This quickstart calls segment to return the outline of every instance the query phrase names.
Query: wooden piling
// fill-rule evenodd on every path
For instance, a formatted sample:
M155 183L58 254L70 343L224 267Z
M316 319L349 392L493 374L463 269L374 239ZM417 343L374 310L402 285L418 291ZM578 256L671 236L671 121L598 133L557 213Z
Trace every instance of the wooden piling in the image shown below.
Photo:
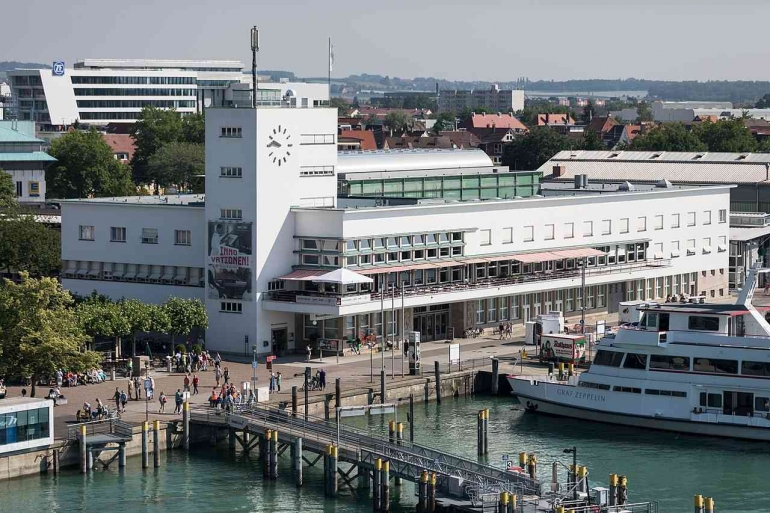
M297 389L298 391L297 386L292 386L291 393L292 416L295 417L297 416L298 408Z
M380 512L381 478L382 460L378 457L375 461L375 466L373 474L373 492L372 494L373 506L372 510L375 512Z
M88 457L87 452L87 429L85 425L81 425L79 428L80 454L80 461L81 473L87 473L87 461Z
M296 438L292 446L292 460L296 487L301 487L303 483L303 471L302 467L303 463L303 443L302 438Z
M619 476L618 497L618 505L625 505L628 499L627 480L626 476L622 475Z
M435 382L436 398L437 404L441 404L441 389L440 370L438 361L434 361L434 372Z
M338 408L342 406L341 397L341 377L340 379L339 377L335 379L335 408Z
M228 431L228 447L229 451L234 452L236 449L236 434L234 429L230 428Z
M482 417L485 410L479 410L477 414L477 455L483 455L483 421Z
M512 493L510 494L509 495L509 499L508 508L506 513L513 513L517 512L517 495L513 493Z
M390 477L389 470L390 465L388 460L383 462L382 469L381 486L382 484L381 500L382 506L380 511L386 512L390 512L390 502L389 495L390 491L389 486Z
M403 427L404 429L403 423L399 422L396 425L396 442L397 446L403 446ZM394 477L394 486L400 487L402 483L402 479L399 477Z
M385 403L386 391L386 372L383 368L381 371L380 378L380 404L384 404Z
M489 408L484 409L483 426L483 454L489 454L488 434L489 420L490 413Z
M329 471L330 461L329 455L331 451L331 445L327 444L324 449L322 456L323 460L323 477L324 491L324 495L329 496L330 494Z
M270 455L269 459L270 463L270 479L275 480L278 478L278 456L279 434L277 430L273 430L271 433L272 436L270 446Z
M338 492L339 481L338 472L338 448L336 445L332 445L330 454L329 473L330 495L332 497L336 497Z
M437 505L436 501L437 493L437 477L436 473L431 473L429 482L428 511L431 513L435 513Z
M149 463L148 444L149 446L148 434L149 426L147 421L143 421L142 424L142 441L141 439L142 468L145 469L149 467Z
M499 360L496 358L492 358L492 371L491 394L494 395L498 395L499 391Z
M153 425L153 458L154 468L160 468L160 420L154 420Z
M618 494L618 475L614 474L610 474L609 479L609 499L608 497L609 506L614 506L618 504L617 500Z
M260 445L260 458L262 459L263 477L266 480L270 478L270 441L272 437L270 428L265 428L264 433L264 437L261 437L259 441Z
M185 451L189 451L190 445L190 405L188 400L184 400L182 411L183 415L183 447Z
M54 449L52 453L52 459L53 471L54 475L58 475L60 470L59 459L59 451L58 449Z
M409 405L409 416L410 438L410 442L414 444L414 423L415 425L414 418L414 394L410 392Z
M126 465L126 450L125 443L121 443L120 442L118 452L119 450L118 460L119 468L124 468Z
M508 492L504 491L500 493L500 497L497 509L498 513L507 513L509 500L509 496Z
M90 447L87 451L87 470L89 471L93 470L94 459L93 448L94 447Z

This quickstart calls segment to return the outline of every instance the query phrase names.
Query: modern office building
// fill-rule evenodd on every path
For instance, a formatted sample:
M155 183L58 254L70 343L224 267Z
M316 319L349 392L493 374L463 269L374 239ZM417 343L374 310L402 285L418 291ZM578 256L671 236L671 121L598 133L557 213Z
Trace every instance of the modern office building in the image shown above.
M658 299L680 292L717 297L727 294L729 186L685 187L667 184L629 187L607 185L593 190L558 184L528 198L483 200L338 198L338 174L375 173L383 169L405 172L427 168L489 167L489 158L470 153L376 152L348 158L337 154L337 111L325 108L305 109L285 105L253 108L210 108L206 115L206 197L116 198L68 201L62 204L63 286L82 295L95 290L110 296L160 301L174 294L204 299L210 319L206 345L221 352L266 354L363 336L418 330L425 340L442 339L452 332L459 337L469 327L494 326L504 320L520 323L548 310L561 310L570 318L617 310L619 300ZM321 277L340 268L342 276Z
M522 111L524 107L524 90L501 90L496 84L489 89L465 90L440 90L438 104L438 112L459 113L465 110L485 109L487 113L505 113Z
M15 186L16 196L19 203L37 206L45 204L46 194L45 169L55 159L42 150L46 142L35 137L35 127L32 121L5 120L0 122L0 168L11 175Z
M496 166L485 152L479 149L463 150L424 150L352 151L340 152L337 171L339 197L380 198L414 198L418 199L439 198L454 200L500 199L531 196L539 193L540 171L514 171L506 167Z
M151 105L161 108L173 108L184 114L198 112L205 108L225 105L225 91L234 83L240 83L244 76L242 72L243 64L238 61L206 61L122 59L87 59L75 63L73 68L66 68L63 63L54 63L53 69L15 70L8 72L11 83L12 95L16 100L16 117L21 120L32 120L44 126L70 125L76 121L97 125L134 122L144 106Z
M18 398L4 398L0 403L0 455L15 451L32 449L38 447L44 447L52 444L54 440L53 431L53 403L50 399Z

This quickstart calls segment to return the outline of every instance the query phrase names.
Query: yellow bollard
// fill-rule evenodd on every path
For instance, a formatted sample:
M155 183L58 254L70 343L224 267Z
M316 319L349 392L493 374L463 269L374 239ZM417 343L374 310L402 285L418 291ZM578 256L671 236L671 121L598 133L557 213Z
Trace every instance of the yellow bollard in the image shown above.
M695 495L694 496L694 513L703 513L704 501L703 496L698 494L697 494Z
M521 470L526 470L527 463L528 459L528 456L526 452L523 452L519 453L519 466L523 469Z
M575 374L575 368L573 363L570 363L569 366L569 376L574 376Z
M509 496L508 492L504 491L500 493L500 503L506 507L509 501Z
M706 496L705 501L705 513L715 513L715 501L711 498Z

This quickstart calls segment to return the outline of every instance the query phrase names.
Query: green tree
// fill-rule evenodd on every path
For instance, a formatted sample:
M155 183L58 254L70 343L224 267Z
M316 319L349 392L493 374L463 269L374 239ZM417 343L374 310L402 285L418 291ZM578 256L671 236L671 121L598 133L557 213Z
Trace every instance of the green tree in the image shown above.
M0 221L0 269L7 273L24 271L35 277L44 276L57 276L61 267L61 240L60 233L36 221L34 214L20 209L17 205L13 204L6 208Z
M183 125L181 117L177 111L159 109L152 106L146 106L142 110L137 120L131 128L131 135L135 142L136 149L131 162L133 177L136 183L145 184L152 183L154 179L149 173L149 160L160 148L169 143L182 140L183 135Z
M348 115L350 111L351 105L348 101L343 98L339 97L334 97L330 99L330 108L336 108L338 111L338 116L343 117Z
M607 146L603 143L601 138L598 133L594 130L590 129L586 129L584 132L579 146L581 150L606 150Z
M694 133L706 146L710 152L751 152L756 150L757 143L751 132L745 125L742 119L729 119L715 122L707 121L699 124L692 129Z
M128 333L131 337L131 355L136 357L136 342L137 334L150 332L167 333L169 329L168 319L165 314L162 308L157 305L144 303L136 299L123 299L116 304L121 316L126 320L128 327Z
M176 336L188 336L194 328L204 329L208 327L208 319L205 306L199 299L185 299L172 297L162 305L162 309L168 320L169 325L167 332L172 335L172 342L171 347L174 348Z
M755 107L755 108L762 109L770 108L770 94L766 94L756 102Z
M46 170L46 183L49 197L62 198L82 198L133 195L136 189L131 180L128 168L116 160L109 146L94 128L89 131L73 131L53 141L51 147L50 154L58 160Z
M391 130L395 134L399 134L405 131L409 128L410 121L406 114L402 111L392 111L387 114L384 120L385 127Z
M31 279L27 273L22 273L19 285L6 279L0 289L0 370L0 375L11 377L30 378L32 383L31 396L36 396L36 383L43 378L52 378L58 369L83 372L96 367L99 362L99 354L86 350L88 338L79 323L72 306L73 299L54 278Z
M195 178L205 174L205 150L203 145L183 142L172 142L163 146L150 158L148 169L149 173L157 184L164 187L174 185L182 191L191 192L195 183L202 183L202 180Z
M535 170L559 152L570 148L570 143L568 139L549 127L534 127L524 135L516 138L505 146L502 158L502 164L516 170Z
M116 354L121 344L122 338L131 334L131 326L129 321L126 317L122 315L122 310L118 305L112 302L104 302L100 300L86 300L76 306L75 311L79 322L85 333L92 337L113 338L115 342L115 348Z
M455 118L452 114L446 113L441 113L436 117L436 121L431 130L434 135L439 135L441 131L453 130L455 126Z
M204 113L195 113L193 114L188 114L182 118L182 130L181 141L193 144L205 145L205 117Z
M666 123L650 129L644 133L638 135L630 144L629 149L639 151L663 151L686 152L706 151L707 147L697 136L694 132L687 130L683 124L679 123Z
M0 167L0 208L4 208L14 204L16 196L15 185L11 174L6 172Z
M638 116L637 121L642 122L649 121L653 121L653 115L652 110L649 104L645 102L639 102L637 105L637 110Z

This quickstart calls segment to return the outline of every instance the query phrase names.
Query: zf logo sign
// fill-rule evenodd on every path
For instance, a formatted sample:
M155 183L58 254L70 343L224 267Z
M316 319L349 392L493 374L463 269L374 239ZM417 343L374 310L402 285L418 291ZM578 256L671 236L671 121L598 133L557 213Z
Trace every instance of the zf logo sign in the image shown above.
M52 74L55 76L63 76L65 73L65 63L62 61L57 61L53 63L52 70Z

